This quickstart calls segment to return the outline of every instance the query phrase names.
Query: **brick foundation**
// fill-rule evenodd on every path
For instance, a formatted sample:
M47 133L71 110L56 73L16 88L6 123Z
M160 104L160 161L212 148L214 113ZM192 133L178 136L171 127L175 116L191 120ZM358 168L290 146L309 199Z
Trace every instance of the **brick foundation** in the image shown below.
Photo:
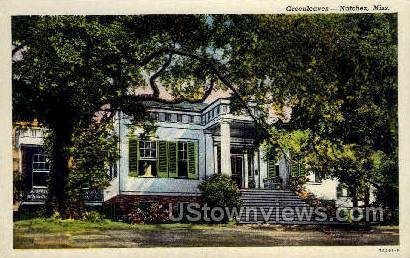
M148 195L117 195L104 203L104 207L105 213L111 217L116 219L121 218L128 215L139 203L146 203L148 202L153 203L157 203L164 206L164 207L168 207L170 202L172 205L176 205L179 203L202 203L200 196L170 196Z

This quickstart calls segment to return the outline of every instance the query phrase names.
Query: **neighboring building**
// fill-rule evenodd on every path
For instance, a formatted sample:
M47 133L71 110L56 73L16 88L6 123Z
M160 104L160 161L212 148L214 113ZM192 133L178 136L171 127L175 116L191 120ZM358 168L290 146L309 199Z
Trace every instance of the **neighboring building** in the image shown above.
M13 140L13 173L21 175L21 184L26 193L21 200L14 202L14 209L17 210L20 204L32 205L43 204L46 200L48 189L47 183L49 178L50 166L48 159L43 147L43 137L46 130L35 122L28 126L14 125L13 131L14 135ZM102 203L102 192L88 189L84 189L86 201L86 204L93 205L98 205Z
M218 99L210 104L194 104L184 103L168 105L156 102L145 103L152 118L156 121L157 129L153 137L141 139L142 129L130 130L130 119L122 113L117 113L114 118L115 132L119 137L119 145L120 157L115 168L110 169L111 182L101 195L94 193L88 203L106 202L117 205L116 209L141 201L148 201L164 199L170 201L184 201L194 200L200 196L198 186L204 178L213 174L223 173L231 177L240 188L276 188L287 189L292 175L304 172L300 165L289 166L285 159L266 160L264 147L256 144L255 126L251 116L244 114L234 114L230 112L229 99ZM15 145L19 158L19 169L25 176L25 184L34 196L36 192L46 192L47 187L45 183L49 173L49 165L41 147L44 129L34 127L23 131L16 130ZM341 204L348 198L345 189L339 190L337 181L330 179L324 179L319 175L313 173L309 175L310 180L307 184L307 188L319 197L336 200ZM29 195L25 203L39 202ZM257 112L250 103L251 108L257 117Z

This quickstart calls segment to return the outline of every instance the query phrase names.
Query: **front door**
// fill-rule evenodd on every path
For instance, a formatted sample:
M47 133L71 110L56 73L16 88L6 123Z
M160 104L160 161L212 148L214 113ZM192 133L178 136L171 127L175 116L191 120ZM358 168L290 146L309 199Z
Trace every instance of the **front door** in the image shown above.
M243 164L243 156L241 155L231 155L231 163L232 179L235 181L239 188L242 188L243 186L242 182Z

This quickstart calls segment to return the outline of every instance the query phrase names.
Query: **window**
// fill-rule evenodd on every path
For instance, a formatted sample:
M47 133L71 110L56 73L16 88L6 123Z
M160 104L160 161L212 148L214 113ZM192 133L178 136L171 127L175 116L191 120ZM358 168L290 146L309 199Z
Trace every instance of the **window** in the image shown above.
M140 158L143 159L156 159L156 142L154 141L140 141Z
M342 185L339 184L336 188L336 197L338 198L343 196L343 189Z
M320 171L316 171L314 174L315 178L315 182L317 183L321 183L324 178L324 173Z
M192 115L188 115L188 123L194 123L194 116Z
M171 114L169 113L165 113L165 121L170 122L171 120Z
M30 129L31 137L37 137L37 130L35 129Z
M117 164L112 164L114 165L109 166L109 175L110 179L116 178L118 174L117 168Z
M165 122L165 113L159 113L159 121L161 122Z
M156 142L154 141L140 141L139 144L139 159L138 174L141 176L156 176L157 174L157 151Z
M183 123L182 122L182 114L177 114L177 122Z
M351 193L348 188L342 185L343 184L338 184L337 188L336 189L336 195L338 198L343 197L351 197Z
M220 113L220 108L219 104L216 108L216 114L219 115Z
M47 187L47 183L49 176L49 163L46 155L42 154L33 154L32 163L32 186L35 187Z
M198 143L194 141L162 141L164 140L154 141L140 140L131 137L129 140L129 161L128 168L129 166L128 176L133 177L160 177L164 178L168 177L173 178L181 177L193 179L198 179L198 171L197 167L198 163Z
M155 112L154 112L150 113L151 120L152 118L154 121L158 121L159 119L159 114Z
M177 154L178 160L178 176L180 177L184 177L188 176L188 146L187 142L178 142L178 156Z
M226 105L222 105L222 113L226 113L227 111Z

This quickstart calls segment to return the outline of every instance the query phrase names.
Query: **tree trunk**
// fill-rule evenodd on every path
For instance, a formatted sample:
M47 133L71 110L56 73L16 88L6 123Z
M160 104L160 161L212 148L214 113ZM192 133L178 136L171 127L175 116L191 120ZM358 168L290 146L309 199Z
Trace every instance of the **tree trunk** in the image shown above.
M357 208L358 206L358 199L357 192L356 188L354 188L351 190L352 196L352 206L353 208Z
M352 208L355 209L358 207L358 196L357 189L356 187L358 186L353 186L355 187L351 188L352 200ZM359 222L355 220L354 222L353 220L353 224L356 228L357 226L358 228ZM356 216L356 214L353 214L353 216Z
M50 141L52 163L51 161L50 175L49 192L47 203L48 209L51 216L54 212L58 212L62 218L69 218L70 216L68 208L69 207L68 198L68 186L69 164L69 148L72 144L72 138L73 126L67 123L60 123L62 124L57 124L51 128L52 132L51 143Z
M364 202L365 214L367 214L366 211L366 210L370 205L370 186L367 184L365 188L364 198ZM370 223L369 219L371 218L366 218L365 216L365 226L366 228L370 228Z

